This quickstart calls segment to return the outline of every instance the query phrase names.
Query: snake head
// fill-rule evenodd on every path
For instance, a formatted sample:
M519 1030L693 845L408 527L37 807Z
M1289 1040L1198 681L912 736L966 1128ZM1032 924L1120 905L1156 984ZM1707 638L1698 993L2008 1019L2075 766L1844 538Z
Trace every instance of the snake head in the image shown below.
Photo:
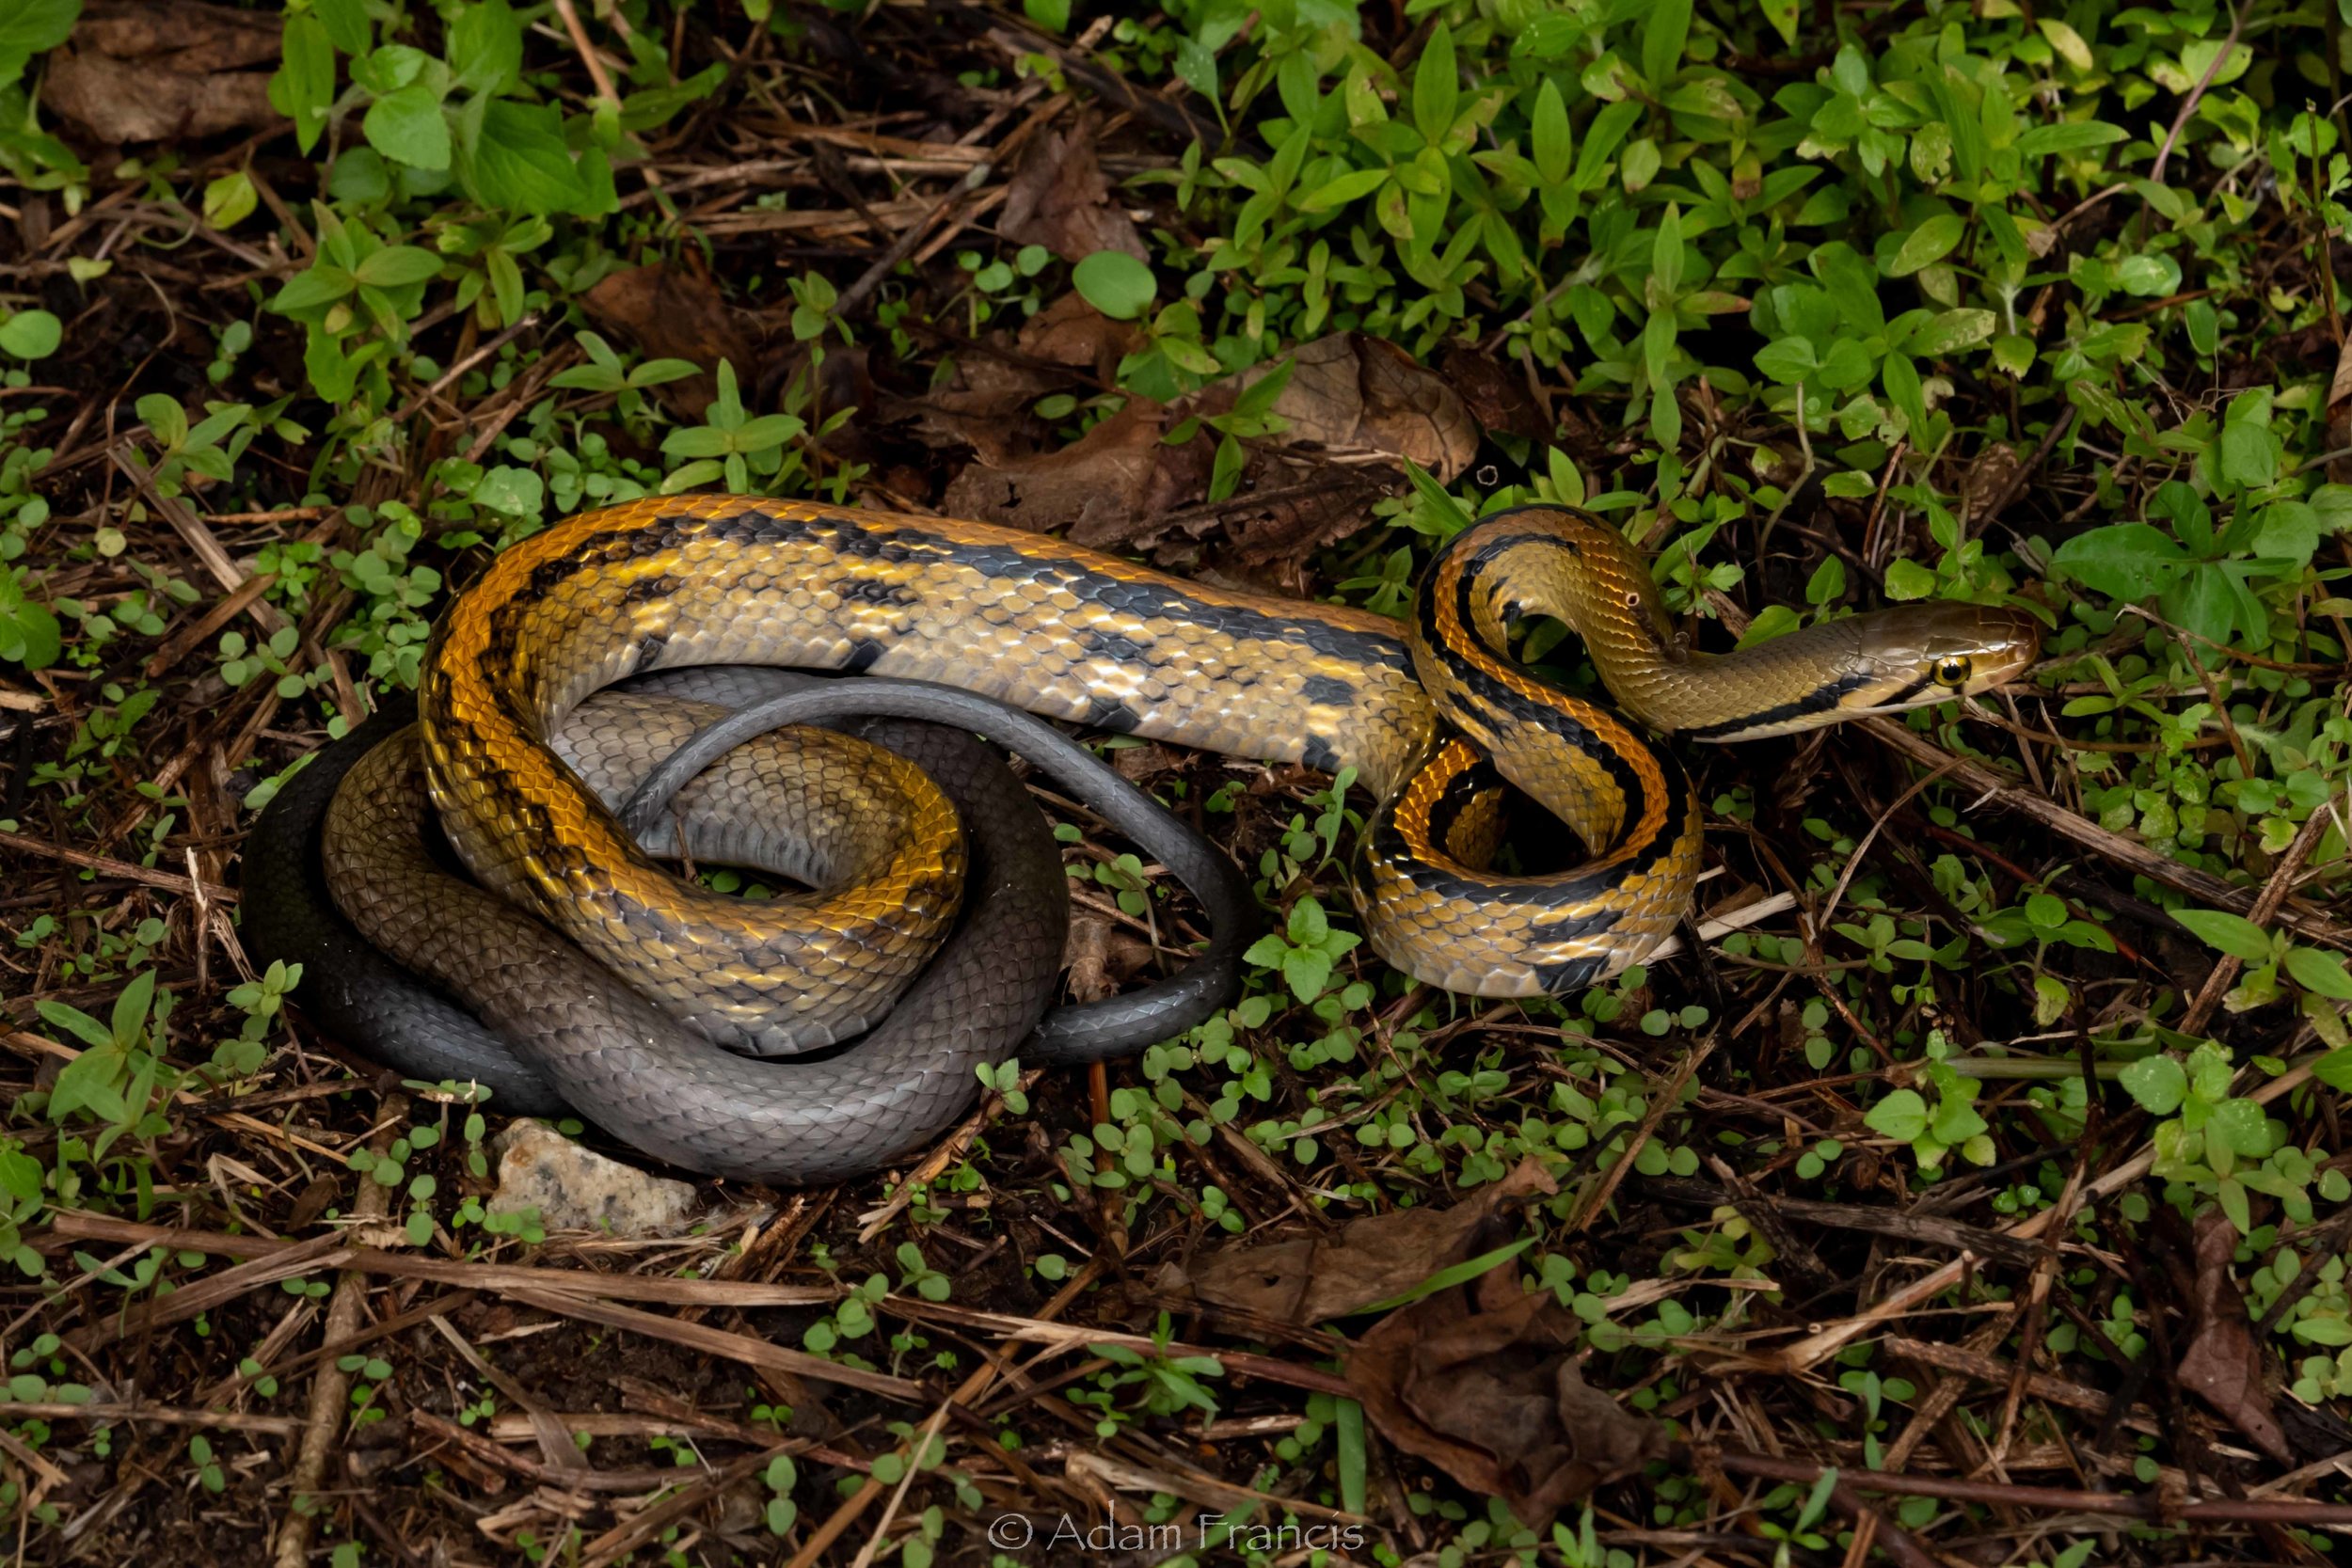
M1748 711L1736 717L1677 726L1690 738L1707 742L1737 741L1794 733L1858 718L1893 713L1977 694L2017 677L2039 657L2041 624L2023 610L1934 601L1904 606L1818 624L1709 663L1717 678L1744 691Z
M2024 610L1938 601L1884 610L1831 625L1846 628L1852 641L1851 656L1839 679L1838 718L1898 712L1983 692L2016 678L2038 658L2042 638L2041 623Z

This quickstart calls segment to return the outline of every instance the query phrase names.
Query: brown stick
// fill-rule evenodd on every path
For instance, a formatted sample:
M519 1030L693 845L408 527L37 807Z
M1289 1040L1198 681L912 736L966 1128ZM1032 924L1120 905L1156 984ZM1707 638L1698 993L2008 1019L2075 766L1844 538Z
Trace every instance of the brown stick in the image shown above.
M422 1279L497 1293L533 1291L681 1306L766 1307L828 1305L841 1298L838 1289L629 1275L439 1259L410 1253L358 1246L342 1266L353 1272ZM304 1243L142 1224L72 1211L56 1212L50 1229L61 1237L152 1243L230 1257L262 1257Z
M2277 915L2295 880L2296 876L2332 820L2333 797L2312 811L2280 857L2247 918L2259 927L2266 927ZM2242 959L2223 953L2179 1025L2181 1033L2191 1036L2199 1035L2243 969Z
M188 896L199 893L199 884L186 877L49 843L19 833L0 831L0 849L15 850ZM236 902L239 890L207 882L201 888L205 897L218 901Z
M2268 1523L2321 1528L2352 1526L2352 1504L2232 1499L2175 1504L2159 1494L2118 1494L1929 1477L1897 1476L1864 1470L1842 1470L1839 1484L1887 1495L1925 1497L2059 1513L2091 1513L2129 1518L2221 1524ZM1724 1470L1804 1484L1818 1482L1826 1466L1725 1449L1713 1457Z
M286 1513L275 1544L275 1568L304 1568L317 1509L315 1505L342 1422L349 1395L350 1374L336 1362L324 1362L314 1373L305 1428L290 1469ZM322 1338L330 1341L350 1337L358 1327L367 1288L362 1274L353 1270L341 1276L326 1318ZM408 1102L405 1094L385 1095L380 1107L380 1130L371 1143L379 1154L389 1148L405 1117ZM362 1223L380 1221L388 1212L391 1188L363 1178L351 1212Z
M2026 816L2043 828L2132 871L2218 909L2248 915L2254 907L2256 895L2201 870L2161 855L2105 829L2037 793L2014 786L1997 773L1972 759L1961 758L1949 779L1981 797L1979 801ZM1899 724L1883 719L1860 720L1859 727L1916 762L1931 768L1944 766L1954 755ZM2341 949L2352 949L2352 932L2320 917L2280 909L2275 917L2309 938Z

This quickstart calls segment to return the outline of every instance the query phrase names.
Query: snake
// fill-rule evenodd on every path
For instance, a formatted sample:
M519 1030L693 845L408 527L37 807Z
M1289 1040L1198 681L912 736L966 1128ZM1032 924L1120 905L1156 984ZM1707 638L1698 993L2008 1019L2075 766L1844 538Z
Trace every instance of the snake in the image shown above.
M710 1047L731 1075L857 1061L873 1037L832 1062L788 1060L890 1024L939 923L898 881L853 925L712 892L663 865L656 812L623 812L550 747L577 712L621 683L702 667L775 666L866 677L834 686L952 691L985 704L945 721L992 733L984 715L1015 713L1337 776L1371 797L1350 880L1369 949L1417 982L1486 998L1562 995L1604 982L1652 954L1691 911L1703 860L1702 802L1667 736L1712 744L1759 738L1973 696L2018 676L2039 654L2041 623L2023 607L1933 600L1821 621L1728 655L1696 652L1676 626L1640 548L1599 516L1552 502L1490 512L1436 549L1404 618L1185 579L1044 535L984 523L758 497L657 496L569 517L504 549L446 611L430 642L403 750L409 794L344 832L405 838L433 826L481 893L560 934L582 964L560 1012L628 993L626 1037L664 1019ZM879 1166L939 1123L941 1098L884 1084L830 1120L824 1158L755 1147L768 1132L735 1129L724 1095L645 1065L616 1091L659 1115L593 1103L570 1083L577 1045L522 1047L587 1113L609 1125L669 1117L682 1097L696 1104L659 1150L687 1167L790 1180ZM417 869L351 861L330 892L366 945L399 950L419 933L385 911L414 907ZM1510 789L1564 822L1588 853L1562 870L1530 874L1492 868ZM737 705L678 749L653 795L796 712L792 694ZM1542 616L1565 626L1609 695L1597 702L1547 679L1518 657L1513 637ZM445 928L434 977L454 993L496 993L451 934L479 918L470 905ZM252 906L268 924L317 882L280 876ZM291 815L255 836L285 841L318 827ZM506 1035L532 1033L532 1008L509 1002Z

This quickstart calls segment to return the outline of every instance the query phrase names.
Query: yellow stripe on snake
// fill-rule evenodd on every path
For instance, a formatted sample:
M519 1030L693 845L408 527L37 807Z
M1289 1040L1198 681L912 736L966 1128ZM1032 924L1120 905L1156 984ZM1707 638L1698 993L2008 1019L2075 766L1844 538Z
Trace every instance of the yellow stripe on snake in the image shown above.
M2037 655L2039 626L2023 611L1939 602L1827 622L1730 657L1692 654L1674 631L1642 557L1618 532L1584 513L1548 505L1492 515L1446 543L1428 570L1408 620L1192 583L1047 537L976 523L755 499L646 499L571 518L506 550L454 605L437 635L419 694L429 790L452 843L480 881L545 919L713 1037L759 1053L801 1050L856 1032L929 951L896 891L852 911L739 900L679 880L644 852L545 742L565 714L600 688L658 669L744 662L882 674L956 686L1050 718L1251 759L1355 772L1375 800L1355 884L1371 949L1418 980L1486 997L1560 993L1594 984L1647 957L1689 911L1701 867L1701 811L1684 768L1637 725L1715 742L1772 735L1963 697L2011 677ZM1560 816L1593 854L1556 875L1511 876L1485 870L1504 781ZM1513 623L1539 614L1569 626L1627 718L1534 677L1509 650Z

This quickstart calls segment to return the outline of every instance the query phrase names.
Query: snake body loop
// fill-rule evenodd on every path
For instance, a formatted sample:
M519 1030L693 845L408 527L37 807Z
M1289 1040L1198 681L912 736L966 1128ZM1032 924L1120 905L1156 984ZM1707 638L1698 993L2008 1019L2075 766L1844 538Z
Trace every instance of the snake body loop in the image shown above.
M1701 862L1701 813L1684 768L1641 728L1712 741L1775 734L1961 697L2010 678L2038 652L2038 626L2023 612L1964 605L1917 606L1836 621L1722 658L1692 654L1674 634L1641 555L1606 524L1561 506L1497 513L1438 550L1408 620L1193 584L1048 538L986 525L754 499L653 499L571 518L507 550L453 607L437 632L421 686L418 750L433 809L456 855L483 885L564 932L596 963L630 974L657 1012L742 1052L788 1053L895 1013L888 998L930 950L898 895L845 894L858 923L725 897L675 879L613 811L548 744L591 693L634 676L708 665L785 665L934 683L1041 716L1249 758L1349 770L1375 798L1355 885L1369 943L1385 960L1425 982L1487 996L1559 992L1597 982L1649 954L1689 909ZM1592 852L1585 863L1542 877L1489 872L1506 782L1557 815ZM1537 678L1511 653L1513 629L1535 615L1566 622L1625 717ZM857 1155L791 1165L789 1180L876 1163L906 1145L890 1120L915 1091L863 1101L876 1125L853 1135ZM733 1146L714 1164L706 1134L672 1134L659 1150L698 1169L778 1169ZM338 879L338 895L358 914L411 873L386 868ZM695 756L806 709L789 697L770 712L721 721ZM1002 737L1020 727L984 705L952 723ZM444 984L479 968L450 955ZM633 1092L668 1093L650 1068Z

